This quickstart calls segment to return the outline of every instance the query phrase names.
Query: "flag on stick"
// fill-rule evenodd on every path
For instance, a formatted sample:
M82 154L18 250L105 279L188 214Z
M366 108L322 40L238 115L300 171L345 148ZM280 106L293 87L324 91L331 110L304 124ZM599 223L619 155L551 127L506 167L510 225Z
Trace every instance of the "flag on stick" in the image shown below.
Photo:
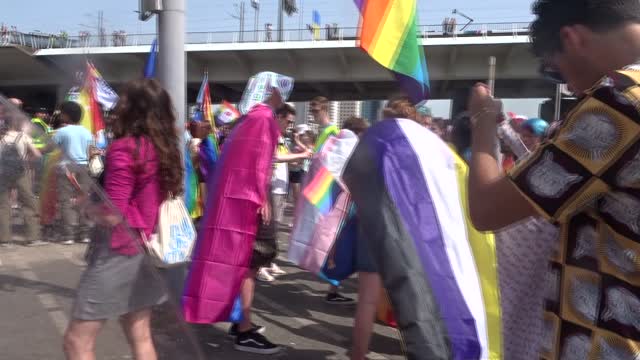
M360 33L358 42L359 46L381 65L393 71L401 87L412 99L416 103L429 98L429 80L424 50L417 37L417 0L354 0L360 11Z

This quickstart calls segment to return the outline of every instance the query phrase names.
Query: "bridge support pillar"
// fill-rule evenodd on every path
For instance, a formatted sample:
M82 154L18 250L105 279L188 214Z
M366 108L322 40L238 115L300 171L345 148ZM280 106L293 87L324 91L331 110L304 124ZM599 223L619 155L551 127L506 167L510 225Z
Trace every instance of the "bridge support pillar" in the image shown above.
M158 76L159 80L168 92L173 102L176 112L177 121L176 126L179 130L181 135L184 131L186 116L186 87L185 22L185 6L186 0L163 0L163 9L158 16L158 41L159 45L158 62Z

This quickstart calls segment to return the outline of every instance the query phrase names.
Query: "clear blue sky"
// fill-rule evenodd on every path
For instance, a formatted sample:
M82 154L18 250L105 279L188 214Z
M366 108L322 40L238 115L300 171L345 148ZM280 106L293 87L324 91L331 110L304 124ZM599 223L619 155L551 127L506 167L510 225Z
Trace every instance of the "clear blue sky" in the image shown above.
M97 24L97 14L100 9L104 11L105 26L108 33L115 30L124 30L128 33L155 33L155 23L153 19L145 23L137 22L137 0L65 0L61 1L43 0L23 0L13 1L5 0L0 8L0 22L10 26L17 26L19 30L27 32L37 30L44 32L55 33L65 29L70 35L75 35L82 30L93 31ZM531 20L530 9L531 0L484 0L480 1L462 0L419 0L420 24L438 24L456 8L473 18L478 22L518 22ZM229 15L234 12L234 4L241 0L187 0L187 31L233 31L238 29L238 21ZM302 7L303 24L310 24L312 9L320 11L322 23L337 23L343 26L355 26L357 22L357 13L352 0L297 0L298 8ZM267 22L276 23L277 4L278 0L261 0L260 25ZM254 13L249 0L245 0L247 12L247 30L253 30ZM298 28L300 21L300 13L285 19L285 28ZM457 22L462 23L462 17Z

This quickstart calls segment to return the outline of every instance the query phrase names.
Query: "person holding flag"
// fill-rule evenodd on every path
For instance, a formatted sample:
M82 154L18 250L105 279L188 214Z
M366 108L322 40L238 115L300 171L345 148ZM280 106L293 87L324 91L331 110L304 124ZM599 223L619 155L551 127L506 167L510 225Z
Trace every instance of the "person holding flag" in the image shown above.
M338 127L332 123L332 121L329 116L329 101L326 97L318 96L313 99L310 104L310 111L314 118L314 121L319 125L318 136L315 147L315 152L319 152L324 144L330 136L337 136L340 131ZM329 304L340 305L349 305L354 303L354 300L339 293L339 282L334 281L330 281L329 289L326 297L325 302Z

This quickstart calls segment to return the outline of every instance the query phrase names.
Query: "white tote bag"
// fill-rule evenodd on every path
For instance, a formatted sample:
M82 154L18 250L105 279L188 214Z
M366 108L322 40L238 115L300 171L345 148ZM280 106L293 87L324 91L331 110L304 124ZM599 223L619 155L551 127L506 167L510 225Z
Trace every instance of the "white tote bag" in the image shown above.
M158 267L168 267L181 264L190 261L193 248L197 237L194 225L182 199L178 197L172 197L161 204L159 214L157 232L151 236L149 240L145 242L146 248L154 263Z

